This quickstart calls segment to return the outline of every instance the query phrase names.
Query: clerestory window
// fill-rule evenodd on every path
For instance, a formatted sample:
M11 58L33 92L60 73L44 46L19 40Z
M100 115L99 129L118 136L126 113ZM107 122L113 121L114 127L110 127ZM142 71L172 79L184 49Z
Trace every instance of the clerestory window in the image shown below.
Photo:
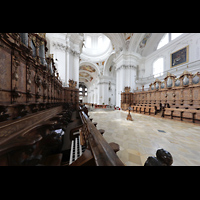
M168 33L164 34L164 35L160 41L157 47L157 49L159 49L167 44L171 41L183 34L184 33Z

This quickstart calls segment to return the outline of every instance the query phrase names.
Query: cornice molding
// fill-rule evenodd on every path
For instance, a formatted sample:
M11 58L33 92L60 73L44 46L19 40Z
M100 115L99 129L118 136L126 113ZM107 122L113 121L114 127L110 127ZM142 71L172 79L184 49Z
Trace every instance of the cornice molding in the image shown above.
M73 56L80 57L80 52L78 52L74 50L70 47L67 45L62 44L64 43L58 43L60 42L53 41L52 46L57 50L59 50L67 52L73 55Z
M121 69L129 69L134 68L132 69L137 69L137 66L131 65L122 65L115 70L117 71Z

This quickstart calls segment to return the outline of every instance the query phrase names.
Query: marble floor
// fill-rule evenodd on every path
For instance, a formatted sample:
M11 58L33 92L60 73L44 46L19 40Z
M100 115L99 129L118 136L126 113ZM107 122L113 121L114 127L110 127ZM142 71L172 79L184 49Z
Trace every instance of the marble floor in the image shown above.
M200 125L195 124L191 123L186 123L178 121L174 121L169 119L157 118L151 116L135 113L131 113L133 121L126 120L127 112L120 110L93 109L88 112L93 121L97 122L97 129L105 129L104 137L107 142L117 142L120 146L120 151L116 153L118 156L126 166L143 166L148 156L155 156L157 149L162 148L170 152L173 157L173 162L172 166L196 166L200 165Z

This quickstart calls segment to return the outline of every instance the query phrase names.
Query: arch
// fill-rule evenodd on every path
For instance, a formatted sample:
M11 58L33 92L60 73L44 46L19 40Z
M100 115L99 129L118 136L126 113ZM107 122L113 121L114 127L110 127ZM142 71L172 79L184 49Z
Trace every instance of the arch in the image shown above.
M157 50L163 47L164 46L169 43L169 33L165 33L161 39L160 40L157 46Z
M88 78L84 77L80 77L79 79L81 83L83 79L84 80L87 80L87 83L91 82L90 81Z
M79 79L82 78L88 79L90 83L94 78L94 76L92 76L92 74L87 71L83 70L82 70L80 71L79 72Z
M144 48L140 48L140 43L143 39L145 37L145 33L134 33L130 41L129 47L128 51L131 52L136 52L140 54L141 56L145 57L149 55L155 51L156 51L158 44L162 38L165 33L153 33L152 32L151 37L149 37Z
M95 69L98 74L99 75L100 75L100 71L99 67L95 64L91 62L85 61L81 61L79 67L79 68L84 65L89 65Z
M132 52L136 52L137 48L139 45L139 44L145 33L134 33L130 41L129 48L128 50Z
M79 73L83 73L81 72L86 73L92 77L96 77L93 75L94 74L85 70L79 70Z
M112 63L115 56L115 53L112 53L106 61L104 67L103 71L103 75L109 76L109 69Z
M111 41L112 44L115 48L117 51L120 47L124 47L125 45L125 39L123 35L123 33L103 33L104 35L108 37Z

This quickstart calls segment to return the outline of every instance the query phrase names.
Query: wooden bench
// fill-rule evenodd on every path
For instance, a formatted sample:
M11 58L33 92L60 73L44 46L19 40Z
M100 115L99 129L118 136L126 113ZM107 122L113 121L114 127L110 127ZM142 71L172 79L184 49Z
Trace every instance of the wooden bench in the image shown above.
M157 114L157 110L156 106L152 106L151 104L144 104L142 105L137 105L133 106L133 111L135 111L135 112L139 111L139 113L144 112L144 114L147 113L150 115L151 114L156 115Z
M150 115L151 113L151 109L153 111L152 107L146 106L144 109L144 114L147 113Z
M137 111L135 112L139 111L140 114L141 112L141 106L133 106L133 111Z
M164 118L167 114L168 116L170 111L170 113L171 119L173 119L173 117L180 117L180 119L182 122L184 117L183 114L186 113L191 113L192 116L190 117L187 116L187 118L191 118L193 123L195 123L195 118L196 114L200 114L200 110L191 109L187 109L173 108L165 108L163 112L163 116ZM173 114L176 112L176 115Z

